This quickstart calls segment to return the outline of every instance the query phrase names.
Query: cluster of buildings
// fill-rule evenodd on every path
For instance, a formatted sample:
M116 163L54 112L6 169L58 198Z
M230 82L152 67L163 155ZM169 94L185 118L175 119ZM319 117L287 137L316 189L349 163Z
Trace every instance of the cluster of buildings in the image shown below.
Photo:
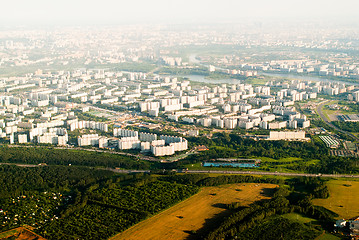
M119 137L118 144L118 148L123 150L126 149L140 149L144 152L151 152L155 156L159 156L172 155L178 151L183 151L188 149L188 144L187 140L181 137L170 136L164 135L157 136L157 134L146 133L124 129L114 128L114 136Z
M216 56L200 56L201 62L211 64L210 71L215 71L214 65L230 69L231 73L236 75L255 76L258 71L301 74L309 73L326 76L359 78L358 58L350 53L358 50L358 46L352 37L338 39L331 36L356 36L352 29L321 29L330 34L324 34L320 31L313 31L304 27L293 32L292 26L283 27L282 31L273 33L266 31L262 33L262 25L258 34L253 34L254 28L252 24L242 24L226 26L203 26L192 29L179 28L173 29L173 26L136 26L106 27L99 29L88 29L66 28L50 31L15 29L3 32L0 38L0 67L29 66L42 64L51 68L55 66L76 64L85 67L92 65L151 62L176 67L194 67L188 62L183 62L178 46L210 46L214 45L237 46L247 49L259 47L264 49L261 53L253 54L244 50ZM287 52L288 47L301 50L299 51L292 51L290 56L286 56L286 60L273 60L273 53L275 59L281 59ZM330 51L326 57L326 61L318 60L323 58L320 54L323 49L336 49L337 51ZM57 54L44 54L44 49L54 49ZM313 55L313 49L319 50L318 56ZM265 49L273 49L277 50L268 53ZM303 54L307 48L310 54ZM32 87L34 83L30 83L27 87Z
M73 131L77 129L90 129L99 130L105 132L109 131L108 130L108 124L106 123L91 121L80 121L77 119L73 119L75 120L69 120L67 123L70 129L70 131Z
M295 102L305 100L317 98L318 94L324 94L333 95L341 93L347 93L355 98L358 94L353 87L344 84L303 81L296 80L288 81L269 82L262 86L255 86L238 81L234 83L211 85L191 85L190 79L180 80L174 77L162 76L154 74L150 76L140 72L126 72L108 71L101 69L80 69L72 71L47 72L40 70L22 77L1 78L0 82L5 86L0 93L0 137L9 139L11 143L20 143L33 142L66 145L69 139L69 134L76 130L83 134L77 138L78 146L97 146L101 147L114 146L119 149L140 149L144 151L150 151L157 156L170 155L177 151L187 150L187 143L185 139L160 136L148 136L143 133L138 134L132 133L128 135L123 129L115 129L113 133L116 139L108 139L109 128L108 123L77 119L74 110L78 105L77 111L83 114L91 108L97 111L108 111L114 114L119 113L110 109L133 112L137 114L155 117L161 116L162 121L177 121L188 124L195 124L206 127L212 127L230 129L241 128L245 129L258 128L272 130L309 128L310 122L306 116L298 112L294 106ZM272 138L285 139L303 139L299 135L295 137L286 137L278 136ZM270 90L276 88L275 92ZM101 132L106 133L102 136Z
M334 223L335 231L340 230L344 232L346 232L342 229L349 228L349 235L353 237L358 238L359 234L359 218L358 218L351 220L347 220L341 219L337 220L335 224Z
M115 146L119 149L142 149L142 151L150 151L157 156L171 155L178 151L187 150L187 140L180 138L164 136L148 135L144 133L134 135L115 128L114 136L120 139L111 139L101 135L98 131L105 133L109 131L108 123L92 121L79 120L72 109L79 105L83 112L87 112L90 106L115 106L125 109L129 109L141 98L153 97L158 98L171 92L173 87L178 85L190 90L189 81L177 82L177 79L171 79L167 78L163 80L158 77L148 80L146 74L140 73L129 73L125 75L120 72L108 72L101 70L78 70L70 72L44 72L40 70L22 77L4 78L0 80L6 85L0 96L0 133L0 137L9 139L11 143L46 143L60 145L67 145L69 140L69 134L76 130L87 133L77 137L77 145L82 146L97 146L101 148L109 146ZM167 106L167 110L176 109L171 102L163 100L161 106ZM192 107L191 99L186 100ZM178 101L178 109L183 108ZM147 108L152 109L155 102Z
M18 143L22 144L27 143L52 144L64 146L68 145L69 137L68 133L73 131L76 129L81 128L97 129L104 132L108 131L108 127L105 123L90 121L78 121L73 112L66 112L63 110L58 110L54 106L51 113L47 112L41 112L37 109L35 112L38 116L31 116L23 115L23 111L16 114L9 114L5 111L5 119L0 119L0 137L9 139L9 144Z
M65 127L65 120L69 117L73 117L72 113L63 112L56 107L52 107L48 106L43 109L39 109L39 107L33 105L32 101L28 98L24 97L23 98L11 96L0 96L0 106L1 110L0 115L2 117L0 120L0 138L8 138L10 143L25 143L29 142L48 143L62 145L66 145L68 138L68 133Z
M40 69L35 73L20 77L2 78L0 82L4 83L4 87L0 93L0 137L8 139L10 143L44 143L60 145L67 145L69 140L69 133L77 129L89 129L107 132L109 127L106 123L91 121L79 121L72 109L78 105L70 100L82 90L93 85L85 85L84 81L91 78L90 75L86 76L77 71L64 73L66 72L43 73ZM93 77L101 71L93 71Z
M270 86L260 86L254 87L250 84L223 84L219 86L211 87L191 87L188 80L179 82L176 78L170 79L166 78L161 81L166 85L158 84L157 87L167 90L156 90L163 94L159 95L150 94L142 96L142 101L137 102L140 111L156 117L164 113L171 121L181 121L190 124L197 124L207 127L212 127L232 129L237 128L250 129L256 127L264 129L279 129L288 128L293 129L310 127L310 122L306 116L297 112L294 106L295 101L299 101L317 98L317 92L314 91L312 86L307 90L307 83L290 84L283 84L283 89L272 95ZM142 92L150 92L146 88Z
M240 74L245 75L242 73L251 72L249 71L256 73L256 71L267 72L271 73L300 74L312 74L320 76L326 76L339 77L359 79L359 65L353 62L353 63L342 64L338 62L329 64L321 62L317 60L305 59L300 60L273 60L269 62L259 63L252 64L246 63L239 64L239 69L231 70L230 73L235 75Z
M143 152L151 152L155 156L162 156L173 155L175 152L187 150L188 148L188 144L187 140L181 137L162 135L158 136L155 134L147 133L124 129L118 128L113 128L113 134L114 138L109 138L98 136L97 134L85 135L78 137L78 145L80 146L97 145L101 148L111 147L123 150L137 149Z
M277 93L278 96L291 96L293 101L298 100L304 100L312 98L316 98L316 94L320 94L333 96L339 94L353 92L355 89L354 85L349 85L344 83L336 82L313 81L301 80L293 80L289 81L273 81L268 83L268 86L279 87L284 89ZM349 94L352 95L353 93Z
M0 96L0 115L4 116L1 131L2 137L18 132L17 128L29 130L28 141L33 141L33 137L49 132L38 128L67 128L70 132L79 129L89 129L107 132L109 126L105 123L90 121L81 121L70 115L70 111L78 104L83 104L88 111L88 106L101 106L138 111L153 117L165 116L172 121L180 121L190 124L197 124L207 127L212 127L232 129L237 128L250 129L256 127L264 129L288 129L306 128L310 126L310 121L303 115L296 111L294 103L298 101L317 98L317 94L326 94L333 95L347 92L356 99L358 92L350 93L354 90L354 86L346 86L345 84L302 81L297 80L277 82L269 82L263 86L254 86L242 83L217 85L212 87L204 86L191 86L190 81L156 75L149 77L145 73L135 72L124 73L99 69L88 70L81 69L70 72L61 71L55 72L45 72L40 70L22 77L1 78L1 82L5 84L4 92ZM271 88L281 89L274 93Z

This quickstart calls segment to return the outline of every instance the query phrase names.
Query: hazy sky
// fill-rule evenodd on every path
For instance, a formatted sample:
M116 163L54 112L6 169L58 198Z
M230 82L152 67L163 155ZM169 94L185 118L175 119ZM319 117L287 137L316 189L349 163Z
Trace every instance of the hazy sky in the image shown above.
M73 25L86 24L111 24L146 23L195 23L233 21L242 21L246 19L291 19L298 18L311 20L324 19L334 20L338 19L350 22L359 22L359 0L245 0L168 0L50 0L1 0L0 19L0 24L4 25L35 24L69 24Z

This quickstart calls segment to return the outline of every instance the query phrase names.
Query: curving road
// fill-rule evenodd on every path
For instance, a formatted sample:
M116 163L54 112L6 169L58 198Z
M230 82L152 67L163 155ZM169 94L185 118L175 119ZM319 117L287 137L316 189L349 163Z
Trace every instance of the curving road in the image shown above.
M326 124L339 132L340 132L351 137L356 140L359 141L359 138L351 133L348 132L340 129L331 123L323 113L322 109L325 104L332 100L328 100L321 102L317 107L317 112L321 118Z

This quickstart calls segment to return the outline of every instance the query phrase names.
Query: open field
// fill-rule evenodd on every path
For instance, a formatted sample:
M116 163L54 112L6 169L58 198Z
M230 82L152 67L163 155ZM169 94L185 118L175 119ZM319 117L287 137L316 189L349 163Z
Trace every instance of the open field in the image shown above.
M267 83L270 79L266 78L249 78L244 81L248 84L257 85L263 85Z
M359 207L357 197L359 193L359 181L334 180L330 180L327 184L329 189L330 195L328 199L314 199L312 204L322 206L338 214L339 218L343 218L347 219L352 218L359 216Z
M191 231L200 233L202 229L211 225L211 219L225 216L231 212L223 208L223 204L228 204L234 202L239 202L243 205L247 205L255 201L269 198L269 192L278 185L270 184L259 184L247 183L245 184L234 184L215 187L204 187L199 193L167 210L146 220L115 236L110 240L119 240L121 239L132 240L140 239L144 240L149 239L153 240L172 239L191 239Z
M336 115L340 114L341 113L340 110L333 110L328 108L328 106L333 104L337 104L339 102L337 100L328 102L324 105L323 112L323 113L328 120L333 121L337 120Z
M10 230L0 233L0 239L6 239L11 237L15 237L15 239L20 240L46 240L46 239L23 227L21 227L14 229Z

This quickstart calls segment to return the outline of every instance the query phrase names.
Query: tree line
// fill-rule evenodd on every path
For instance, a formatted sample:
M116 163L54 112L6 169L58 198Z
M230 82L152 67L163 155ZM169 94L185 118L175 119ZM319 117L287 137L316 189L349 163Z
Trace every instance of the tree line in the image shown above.
M44 163L51 165L73 165L97 167L97 166L114 168L117 167L128 169L148 169L150 164L145 161L139 161L133 157L123 155L106 153L100 152L88 151L65 149L57 149L50 147L12 147L2 146L0 149L0 162L7 163L37 164Z

